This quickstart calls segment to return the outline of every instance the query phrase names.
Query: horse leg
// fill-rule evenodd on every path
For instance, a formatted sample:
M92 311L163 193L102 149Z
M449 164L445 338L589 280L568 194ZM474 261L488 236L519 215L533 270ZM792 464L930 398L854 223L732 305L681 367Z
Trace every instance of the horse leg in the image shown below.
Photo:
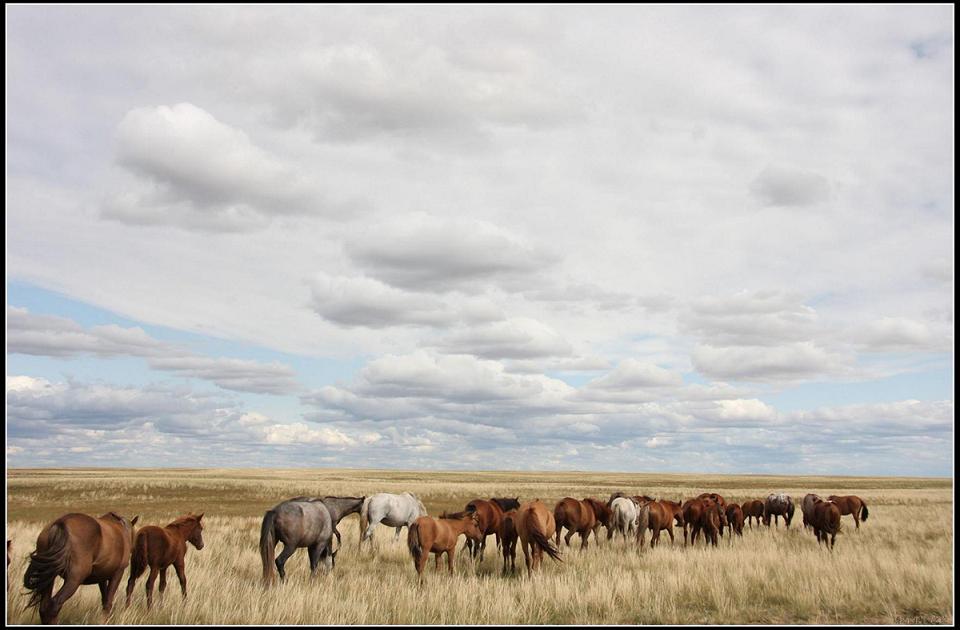
M531 575L531 562L529 546L528 542L525 540L521 540L521 546L524 556L525 562L528 572L528 577L532 576Z
M285 580L285 572L284 565L291 555L296 551L296 547L288 544L284 542L284 547L280 555L276 558L275 562L281 581Z
M145 585L147 601L147 606L148 610L151 608L153 599L153 591L158 573L158 568L154 566L151 566L149 575Z
M456 549L455 543L451 548L446 551L447 558L448 570L451 575L453 574L453 566Z
M671 524L669 528L667 530L669 535L671 539L671 545L675 544L675 539L673 531L673 524Z
M560 540L562 532L562 527L558 522L556 530L556 537L555 546L560 549Z
M159 582L159 598L162 602L166 587L167 579L167 571L169 567L167 566L160 569Z
M397 527L396 526L395 539L395 543L399 540L401 531L403 526L402 525Z
M187 580L185 574L185 565L182 559L179 561L174 563L174 567L179 581L182 593L182 597L185 601L187 597Z
M564 540L567 546L570 547L570 540L574 534L575 532L574 530L570 529L568 529L568 533L564 536Z
M114 598L121 582L123 573L126 567L125 567L118 570L109 580L106 586L106 594L105 601L103 604L103 610L105 615L111 614Z
M440 570L440 564L441 560L442 552L437 552L434 554L435 558L435 570L438 571Z
M57 624L59 613L64 603L68 599L74 594L81 584L81 579L74 575L70 575L64 582L60 590L54 595L41 602L39 613L43 624ZM52 584L49 591L52 592Z
M129 607L132 599L132 594L135 586L136 578L131 570L126 589L126 606Z
M581 550L585 550L588 546L588 539L591 529L587 529L584 531L580 532L581 542Z
M308 547L308 553L310 568L311 577L315 575L319 566L321 552L319 543L318 543Z

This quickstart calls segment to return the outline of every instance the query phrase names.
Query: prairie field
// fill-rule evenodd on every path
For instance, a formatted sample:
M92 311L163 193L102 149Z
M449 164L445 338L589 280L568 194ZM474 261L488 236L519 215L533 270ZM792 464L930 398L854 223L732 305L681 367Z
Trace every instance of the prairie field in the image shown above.
M7 471L7 538L13 540L8 592L7 624L40 623L36 610L26 610L22 577L38 533L46 523L69 511L98 515L112 510L145 524L164 525L186 512L204 512L204 550L188 548L186 563L189 597L184 601L172 570L165 597L147 611L142 576L129 609L124 606L125 575L111 617L103 620L96 586L84 586L63 606L60 623L185 624L509 624L894 623L949 624L953 622L953 508L951 479L678 475L674 474L479 472L415 472L326 469L265 470L181 469L16 469ZM858 494L869 506L869 519L856 530L851 516L845 516L833 553L818 545L812 533L804 531L799 507L790 528L745 527L742 539L725 535L717 548L684 547L681 529L674 544L664 531L659 548L638 550L633 542L603 540L580 552L578 535L562 548L562 564L545 557L542 572L527 579L519 544L516 574L505 576L492 536L482 563L474 564L458 547L454 575L435 570L432 558L426 566L426 586L419 588L404 532L396 542L392 528L379 527L374 547L358 552L358 515L347 516L339 525L344 541L333 572L310 578L306 550L300 550L287 562L287 583L266 591L262 586L258 539L263 513L286 498L301 495L359 496L402 491L417 493L431 515L462 508L470 499L505 496L544 500L550 506L565 496L608 498L614 490L676 500L711 490L738 504L777 491L788 492L798 504L804 494Z

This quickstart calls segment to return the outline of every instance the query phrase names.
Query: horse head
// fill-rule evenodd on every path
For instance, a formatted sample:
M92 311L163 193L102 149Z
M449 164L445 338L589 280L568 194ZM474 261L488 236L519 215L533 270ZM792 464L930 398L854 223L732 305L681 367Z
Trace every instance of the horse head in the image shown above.
M192 518L194 519L196 524L193 529L187 540L189 542L198 550L203 549L204 545L202 534L203 527L201 521L203 514L202 513Z

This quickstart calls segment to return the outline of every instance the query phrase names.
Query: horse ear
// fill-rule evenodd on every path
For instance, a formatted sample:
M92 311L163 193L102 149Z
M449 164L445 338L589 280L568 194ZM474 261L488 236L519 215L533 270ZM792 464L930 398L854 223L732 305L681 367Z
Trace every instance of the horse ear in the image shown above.
M204 515L204 513L200 513L197 517L197 521L199 522L202 518Z
M132 519L130 523L131 525L132 526L136 524L139 518L139 514Z

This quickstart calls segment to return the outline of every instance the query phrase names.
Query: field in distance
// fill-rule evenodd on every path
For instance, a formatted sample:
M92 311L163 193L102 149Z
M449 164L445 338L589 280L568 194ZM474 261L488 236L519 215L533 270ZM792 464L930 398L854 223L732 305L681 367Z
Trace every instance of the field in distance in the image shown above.
M7 623L39 623L36 610L24 611L23 573L41 527L72 510L97 515L112 510L129 517L140 514L140 524L164 525L188 511L205 512L204 550L189 549L185 562L190 596L185 603L173 578L164 599L147 612L142 576L129 609L123 606L126 573L109 623L142 624L356 624L674 623L952 623L953 558L952 479L734 476L623 473L427 472L317 469L269 470L177 469L7 470L7 537L13 539L12 562L8 570ZM799 502L804 494L857 494L869 505L869 518L857 531L847 515L833 554L818 545L812 533L804 531L799 508L790 528L745 527L743 539L722 538L717 548L684 548L681 529L673 545L665 531L659 548L638 551L634 543L603 540L581 553L578 536L562 548L563 564L545 558L543 573L527 580L518 544L518 574L501 576L502 562L491 536L483 562L475 565L458 548L454 575L435 571L432 558L426 568L426 586L420 590L406 543L406 528L397 543L392 529L381 526L375 536L376 551L358 552L358 515L349 515L339 525L344 540L333 573L310 578L304 548L287 562L287 583L268 592L262 588L258 539L262 514L285 498L301 495L357 496L408 491L417 494L433 517L445 510L461 510L469 499L499 496L542 499L550 507L563 496L608 498L615 490L679 501L710 490L738 503L782 490ZM63 607L60 623L102 623L97 587L84 585Z

